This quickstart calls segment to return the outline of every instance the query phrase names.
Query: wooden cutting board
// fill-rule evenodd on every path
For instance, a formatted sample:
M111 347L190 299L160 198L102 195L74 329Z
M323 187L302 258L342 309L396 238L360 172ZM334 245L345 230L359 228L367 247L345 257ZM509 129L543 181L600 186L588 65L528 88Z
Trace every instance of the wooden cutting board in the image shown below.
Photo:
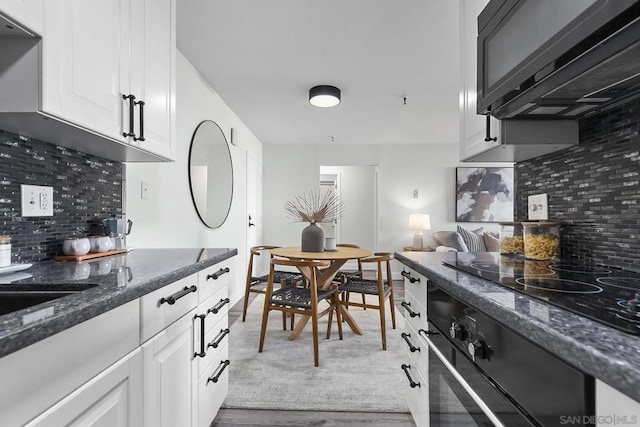
M57 261L81 261L86 260L103 257L107 256L121 254L129 251L126 249L120 249L116 250L113 250L105 252L95 253L90 253L83 255L64 255L53 257Z

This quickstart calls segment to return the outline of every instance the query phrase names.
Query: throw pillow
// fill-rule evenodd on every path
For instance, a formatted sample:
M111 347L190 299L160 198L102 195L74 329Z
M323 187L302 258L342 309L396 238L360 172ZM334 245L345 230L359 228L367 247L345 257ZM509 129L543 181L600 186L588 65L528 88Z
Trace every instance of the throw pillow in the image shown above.
M460 252L468 252L468 248L459 233L452 231L439 231L433 234L434 239L439 245L446 246L453 248Z
M483 238L483 234L484 230L483 227L472 231L467 230L463 227L457 226L457 231L461 236L467 247L470 252L486 252L487 250Z
M499 239L492 234L487 232L483 232L483 238L486 248L487 252L499 252L500 248L499 247Z

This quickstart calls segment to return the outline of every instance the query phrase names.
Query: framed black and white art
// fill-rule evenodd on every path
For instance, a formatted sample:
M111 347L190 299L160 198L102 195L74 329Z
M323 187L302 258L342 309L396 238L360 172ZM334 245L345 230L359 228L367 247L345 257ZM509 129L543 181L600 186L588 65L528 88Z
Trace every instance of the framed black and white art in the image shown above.
M486 222L513 221L514 179L513 167L457 167L456 172L456 222Z

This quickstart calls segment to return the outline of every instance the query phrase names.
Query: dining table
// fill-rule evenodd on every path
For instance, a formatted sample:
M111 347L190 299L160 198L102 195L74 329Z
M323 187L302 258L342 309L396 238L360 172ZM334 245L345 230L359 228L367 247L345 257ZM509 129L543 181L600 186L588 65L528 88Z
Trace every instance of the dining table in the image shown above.
M316 278L318 289L326 290L330 287L336 275L342 266L349 260L365 258L372 255L371 251L359 248L351 247L338 247L334 250L321 252L305 252L299 247L280 247L269 250L273 256L291 259L302 260L321 260L330 262L329 267L316 270ZM347 323L353 332L359 335L363 335L364 333L353 317L345 307L341 305L340 308L342 317ZM295 326L288 340L294 340L301 334L310 317L305 315L300 320ZM299 267L300 271L306 279L310 280L311 270L307 267Z

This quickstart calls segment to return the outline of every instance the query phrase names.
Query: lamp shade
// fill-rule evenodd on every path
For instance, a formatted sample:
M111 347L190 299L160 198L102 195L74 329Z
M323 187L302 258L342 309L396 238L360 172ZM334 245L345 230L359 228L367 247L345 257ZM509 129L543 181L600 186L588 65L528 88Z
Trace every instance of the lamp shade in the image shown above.
M309 102L313 105L317 107L333 107L339 104L341 100L341 94L340 90L336 87L328 85L321 85L313 87L309 90Z
M426 230L430 229L430 218L428 214L411 214L409 217L409 229L414 230Z

